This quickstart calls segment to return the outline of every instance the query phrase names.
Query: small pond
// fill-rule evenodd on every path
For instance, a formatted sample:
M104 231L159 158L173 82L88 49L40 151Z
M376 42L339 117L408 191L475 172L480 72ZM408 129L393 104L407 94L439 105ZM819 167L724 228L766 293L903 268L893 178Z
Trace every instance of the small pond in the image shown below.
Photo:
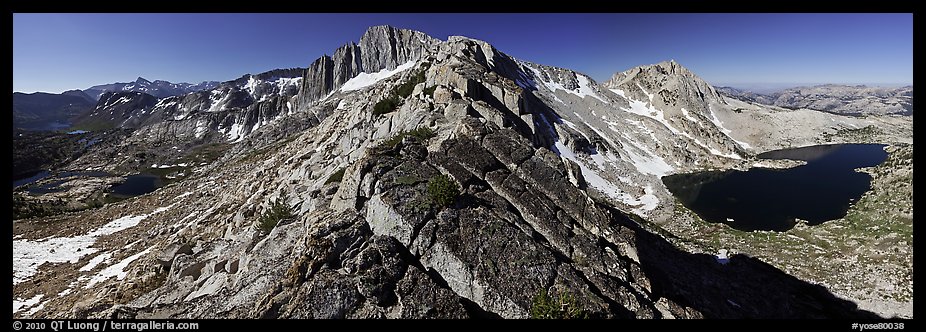
M103 177L112 176L111 174L99 171L67 171L54 174L47 171L42 171L29 178L20 179L13 182L14 188L24 185L29 185L25 188L30 194L37 195L64 191L66 187L61 187L62 184L72 180L75 176L86 177ZM146 194L151 192L164 185L163 181L159 176L150 174L136 174L125 177L124 181L113 185L107 189L115 197L126 198ZM34 185L34 183L47 177L49 179Z
M137 174L126 177L124 183L117 184L111 187L111 193L116 196L125 197L129 197L141 195L149 193L155 190L163 185L160 177L150 174Z

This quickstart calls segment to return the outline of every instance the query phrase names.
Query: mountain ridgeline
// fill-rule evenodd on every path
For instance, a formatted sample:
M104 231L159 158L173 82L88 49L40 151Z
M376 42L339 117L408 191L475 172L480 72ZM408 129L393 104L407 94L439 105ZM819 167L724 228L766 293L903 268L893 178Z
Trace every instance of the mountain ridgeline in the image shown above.
M827 84L808 87L797 87L767 94L756 93L729 87L723 87L719 90L726 95L746 101L795 109L804 108L835 113L837 114L858 116L870 114L879 115L898 115L913 116L913 85L893 88Z
M212 89L220 83L209 81L197 84L183 83L174 83L158 80L152 82L140 77L136 81L129 83L115 83L94 86L84 90L72 90L57 94L39 92L28 94L16 92L13 95L13 110L14 128L29 130L51 131L68 129L77 121L87 116L88 111L105 105L109 100L100 100L115 93L121 97L126 96L134 96L130 92L135 92L149 95L155 98L162 98L187 94L192 92ZM84 123L83 127L102 128L113 127L109 125L103 125L103 121L93 121L92 125ZM120 108L127 108L123 104ZM114 116L111 121L116 121Z
M161 80L150 81L139 76L134 82L122 83L115 83L93 86L82 91L95 100L99 100L107 92L142 92L153 96L159 98L181 95L197 91L212 89L220 83L213 81L205 81L198 84L184 83L173 83Z
M376 25L353 42L315 60L308 67L250 75L203 90L162 98L138 91L101 93L99 103L79 123L100 128L120 128L125 138L96 146L68 167L130 173L167 164L185 167L180 179L149 194L62 217L55 225L81 224L58 232L30 220L14 223L14 299L38 299L34 305L14 306L14 316L100 318L525 318L564 315L599 318L877 318L827 291L747 255L722 255L679 247L651 220L670 220L672 202L660 176L696 169L745 164L755 151L780 143L763 135L794 134L792 141L812 139L787 130L792 115L772 115L757 129L746 105L728 98L674 61L630 69L601 84L581 73L518 60L481 41L453 35L444 42L417 31ZM807 131L837 130L853 119L830 121L832 114L798 113L813 120ZM204 146L227 148L212 160L191 164L186 161ZM54 243L57 256L41 254Z

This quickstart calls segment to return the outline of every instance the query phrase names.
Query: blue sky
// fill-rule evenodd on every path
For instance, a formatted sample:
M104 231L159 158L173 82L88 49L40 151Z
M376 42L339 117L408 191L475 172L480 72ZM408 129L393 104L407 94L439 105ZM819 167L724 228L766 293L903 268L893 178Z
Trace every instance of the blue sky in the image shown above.
M456 34L488 41L502 51L519 59L577 70L603 82L614 73L640 65L674 59L713 84L741 85L760 84L860 83L912 84L913 44L912 14L17 14L13 14L13 90L55 92L113 82L130 82L139 76L176 82L224 81L277 68L304 67L323 54L331 54L339 45L358 40L368 26L385 24L422 31L440 39Z

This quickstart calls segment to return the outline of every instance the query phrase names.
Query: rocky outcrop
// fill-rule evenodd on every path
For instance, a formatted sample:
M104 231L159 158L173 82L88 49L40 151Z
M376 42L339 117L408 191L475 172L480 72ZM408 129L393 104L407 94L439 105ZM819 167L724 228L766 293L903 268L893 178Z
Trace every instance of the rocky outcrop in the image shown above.
M165 284L120 306L89 313L89 317L172 318L215 317L289 318L443 318L478 317L528 318L539 293L568 294L576 299L572 304L591 318L870 317L817 286L811 286L752 258L734 256L728 264L719 264L713 256L687 254L613 210L589 198L566 180L564 163L545 148L536 149L519 133L470 117L460 121L456 137L435 145L416 139L405 139L388 150L373 150L356 163L355 172L346 172L338 191L355 192L357 204L338 212L322 205L294 221L282 223L262 239L249 230L246 222L230 236L197 236L168 245L143 266L162 266ZM439 174L447 174L460 186L462 194L447 209L434 205L427 196L427 181ZM206 212L196 231L181 234L209 234L214 227L201 222L224 219ZM210 192L190 203L222 197L219 192ZM245 166L216 180L238 176Z
M105 93L99 104L78 124L93 127L103 123L107 126L134 130L127 143L140 143L167 142L173 144L198 144L214 142L239 141L262 126L293 110L292 99L298 92L304 70L295 68L276 70L254 75L246 75L236 80L225 82L213 89L165 98L157 100L150 96L134 92ZM116 117L103 119L111 115Z

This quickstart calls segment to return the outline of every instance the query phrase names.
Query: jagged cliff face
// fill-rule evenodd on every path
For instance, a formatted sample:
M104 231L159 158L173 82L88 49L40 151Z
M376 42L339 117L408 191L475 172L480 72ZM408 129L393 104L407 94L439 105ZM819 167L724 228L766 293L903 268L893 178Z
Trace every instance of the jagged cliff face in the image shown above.
M665 168L647 168L646 158L665 151L664 163L674 169L683 155L705 163L726 157L665 143L699 141L724 153L741 153L731 138L703 118L716 94L706 87L704 101L671 105L690 108L693 124L683 128L677 115L645 114L653 103L671 104L669 99L642 100L641 93L657 93L656 84L635 92L623 82L613 86L626 93L613 92L574 72L517 61L483 42L455 36L443 43L417 32L375 26L355 45L343 46L332 58L322 57L306 70L296 95L268 93L259 98L240 85L218 87L215 102L210 91L158 102L158 121L140 128L132 138L196 134L193 124L234 110L277 109L277 118L242 136L224 136L237 144L216 162L194 168L191 177L141 197L64 217L56 225L75 223L76 227L54 229L31 222L14 223L14 299L14 315L45 317L174 317L323 318L528 317L538 293L570 294L590 317L625 318L771 317L871 317L850 304L750 257L735 256L728 260L709 255L685 253L610 206L623 197L605 190L625 181L606 172L616 169L632 183L651 181ZM284 194L297 217L283 221L265 235L254 227L259 216ZM428 182L440 174L448 176L462 192L449 207L441 207L428 197ZM375 103L394 96L393 88L420 76L424 77L391 113L377 115L372 113ZM692 136L652 142L639 138L673 131L673 127ZM430 129L435 137L389 138L421 127ZM649 204L654 193L642 190L636 208ZM213 135L223 134L219 125L206 129ZM279 108L295 99L295 110ZM688 85L685 96L702 87ZM42 256L51 247L59 254Z
M328 96L342 86L346 82L362 73L370 74L393 70L401 65L419 60L434 45L441 42L419 31L403 30L387 26L377 26L369 29L361 38L359 44L350 43L336 50L332 56L324 56L318 59L309 66L305 74L299 95L299 105L306 105Z
M239 140L263 124L292 109L291 98L297 94L303 70L299 69L277 70L256 75L247 75L236 80L223 83L213 89L159 99L147 94L138 92L107 92L102 95L99 103L86 116L79 120L78 125L94 126L99 125L120 128L139 128L135 135L150 139L162 141L172 137L180 139L187 138L201 139L208 133L224 134L228 140Z
M315 61L306 69L281 69L255 75L246 75L236 80L222 83L213 88L177 96L162 98L153 103L150 96L145 99L146 104L128 103L131 98L140 98L146 94L134 92L105 93L104 98L80 125L89 129L124 128L135 129L118 149L135 149L139 146L156 144L165 145L186 145L223 142L236 143L284 115L298 111L304 113L310 105L335 93L353 91L410 67L440 41L420 32L380 26L371 28L361 38L359 44L350 43L338 49L332 57L324 56ZM92 153L74 165L80 168L88 167L104 158L105 150L98 154ZM103 168L112 170L116 167L138 167L127 163L111 163ZM126 96L125 100L109 100L111 95ZM112 114L122 115L114 118L106 117ZM290 133L304 128L296 126ZM353 83L343 86L353 79Z

